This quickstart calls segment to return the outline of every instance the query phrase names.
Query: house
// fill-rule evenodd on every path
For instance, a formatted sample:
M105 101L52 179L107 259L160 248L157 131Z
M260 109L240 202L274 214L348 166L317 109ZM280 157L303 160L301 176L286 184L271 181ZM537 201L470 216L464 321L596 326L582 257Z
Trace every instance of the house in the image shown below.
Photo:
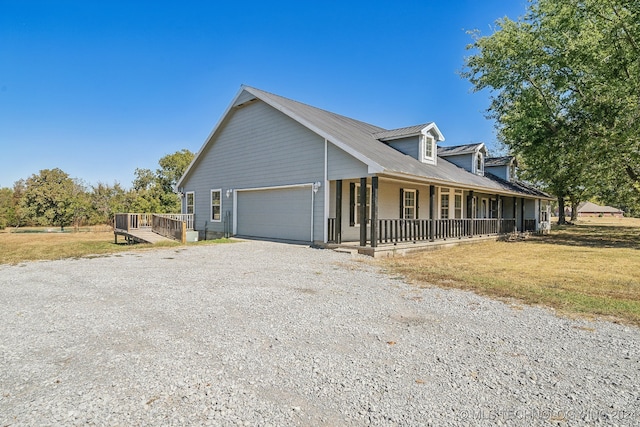
M251 87L242 86L177 184L183 202L182 213L195 215L194 226L202 238L212 238L224 234L305 242L320 245L353 242L362 249L409 242L431 242L492 235L513 231L544 231L549 229L549 195L513 179L513 161L492 162L483 143L454 147L441 147L444 136L434 122L391 130L346 117Z
M621 210L613 207L607 206L601 206L591 202L582 202L578 207L578 217L617 217L621 218L624 216L624 212Z

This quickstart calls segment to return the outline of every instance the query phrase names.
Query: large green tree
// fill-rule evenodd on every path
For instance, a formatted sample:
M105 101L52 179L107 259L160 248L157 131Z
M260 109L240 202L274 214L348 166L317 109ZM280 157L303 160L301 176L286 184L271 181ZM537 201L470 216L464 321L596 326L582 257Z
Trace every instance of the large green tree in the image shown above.
M133 184L133 190L136 196L133 202L132 210L140 212L174 213L180 211L181 206L181 202L175 190L175 185L193 159L194 155L191 151L185 149L163 156L158 162L160 167L155 172L149 169L136 169Z
M25 182L25 190L20 203L29 218L43 225L53 225L60 226L62 230L73 221L78 214L78 194L80 190L76 182L60 169L44 169L28 178Z
M474 42L469 47L473 54L467 58L463 76L470 80L476 90L490 89L491 103L487 115L495 121L499 139L515 153L526 167L524 176L534 181L544 183L547 189L557 195L561 208L566 198L576 202L585 197L606 194L611 200L619 196L628 200L630 192L640 201L640 80L640 0L538 0L530 2L527 14L516 21L505 18L497 21L496 31L487 37L474 32ZM622 185L620 192L612 191L609 182L614 179Z

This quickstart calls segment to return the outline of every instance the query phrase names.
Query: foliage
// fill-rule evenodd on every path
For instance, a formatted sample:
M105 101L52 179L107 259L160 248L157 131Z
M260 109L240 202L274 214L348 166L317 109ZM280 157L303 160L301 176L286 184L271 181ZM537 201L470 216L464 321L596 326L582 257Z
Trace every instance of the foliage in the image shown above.
M64 172L60 169L45 169L27 179L25 183L26 188L20 202L28 217L42 225L55 225L63 228L70 224L81 208L78 203L77 196L80 190L75 182Z
M175 192L175 186L195 155L188 150L184 149L175 153L164 156L159 161L160 168L154 172L149 169L136 169L133 187L136 193L136 197L133 202L132 211L139 212L175 213L180 211L181 207L181 200Z
M112 185L100 183L90 187L78 179L73 179L60 169L45 169L25 180L20 180L15 183L13 189L5 188L0 189L0 230L7 226L19 227L25 225L54 225L62 227L73 224L77 227L81 225L112 224L116 212L148 212L165 213L180 212L181 202L174 189L177 182L195 156L188 150L182 150L162 157L159 162L160 168L154 172L148 169L136 169L132 189L126 190L117 182Z
M14 216L13 208L12 204L13 196L13 190L9 188L0 188L0 230L4 230L6 226L10 224Z
M640 2L636 0L531 0L527 14L516 21L505 18L497 21L497 30L490 36L481 37L477 32L473 34L474 42L468 48L476 52L466 59L466 66L462 75L471 81L477 91L487 89L491 90L491 104L487 115L495 120L499 139L517 155L526 168L524 176L532 180L543 182L548 190L557 195L562 209L566 197L578 202L590 196L599 195L608 200L626 199L640 200ZM614 188L607 184L614 180L621 185Z

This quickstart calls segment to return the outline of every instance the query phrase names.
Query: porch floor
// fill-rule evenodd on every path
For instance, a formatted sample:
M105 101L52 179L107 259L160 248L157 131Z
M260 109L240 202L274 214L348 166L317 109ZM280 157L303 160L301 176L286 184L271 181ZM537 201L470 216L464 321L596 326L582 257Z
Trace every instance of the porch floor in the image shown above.
M374 248L370 246L360 246L358 242L344 242L340 244L328 243L323 246L324 248L344 252L356 253L371 256L375 258L387 257L407 254L412 252L433 250L465 244L471 244L489 240L498 240L505 237L503 234L499 235L488 235L469 237L454 238L438 240L432 242L428 241L407 242L389 243L383 243Z

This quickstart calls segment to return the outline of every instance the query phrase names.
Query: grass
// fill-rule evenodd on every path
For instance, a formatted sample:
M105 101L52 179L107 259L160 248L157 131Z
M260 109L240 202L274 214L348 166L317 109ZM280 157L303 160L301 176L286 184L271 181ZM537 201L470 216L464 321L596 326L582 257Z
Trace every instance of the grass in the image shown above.
M104 255L127 251L144 250L166 247L177 247L182 246L177 242L169 242L152 245L148 244L142 244L128 245L124 243L114 244L114 233L106 228L94 228L90 231L80 232L57 232L60 229L52 229L56 232L43 232L48 230L32 228L30 229L20 229L18 233L7 229L0 233L0 264L16 264L27 261L46 260L54 260L68 258L75 258ZM186 245L200 245L231 242L228 238L190 243ZM124 240L120 237L119 242Z
M472 245L466 245L382 260L384 267L393 274L400 275L421 287L436 286L462 289L511 301L515 300L527 304L551 307L564 314L591 317L603 317L640 326L640 220L627 218L586 218L571 226L555 227L549 235L530 237L524 241L512 242L489 241Z

